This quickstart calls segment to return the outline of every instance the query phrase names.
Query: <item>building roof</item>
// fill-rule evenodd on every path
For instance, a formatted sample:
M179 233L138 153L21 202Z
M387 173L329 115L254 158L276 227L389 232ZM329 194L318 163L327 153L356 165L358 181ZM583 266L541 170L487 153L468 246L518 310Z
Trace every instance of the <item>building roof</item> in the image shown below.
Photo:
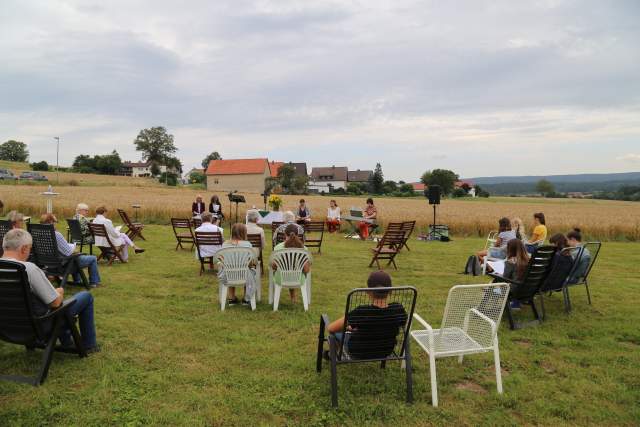
M272 161L270 162L271 176L273 177L277 177L278 172L281 166L285 164L289 164L293 166L295 170L295 176L307 176L307 168L306 163L280 162Z
M277 177L278 173L279 170L282 165L284 165L284 162L279 162L271 161L269 164L271 173L271 177Z
M144 168L149 166L150 164L150 162L132 162L127 161L123 162L122 166L127 167L139 167Z
M369 170L359 170L359 169L355 171L348 171L348 181L353 182L368 182L371 176L373 175L373 171Z
M425 189L425 184L421 182L417 182L409 184L412 185L414 191L424 191Z
M348 167L337 167L334 166L330 167L316 167L312 168L311 177L312 180L325 181L347 181L348 171Z
M473 182L469 180L460 180L455 182L455 187L458 188L462 186L463 184L467 184L469 187L473 187L475 186Z
M253 159L242 159L220 160L210 160L206 173L208 175L227 175L250 174L264 174L265 168L269 168L269 161L265 158L255 158Z

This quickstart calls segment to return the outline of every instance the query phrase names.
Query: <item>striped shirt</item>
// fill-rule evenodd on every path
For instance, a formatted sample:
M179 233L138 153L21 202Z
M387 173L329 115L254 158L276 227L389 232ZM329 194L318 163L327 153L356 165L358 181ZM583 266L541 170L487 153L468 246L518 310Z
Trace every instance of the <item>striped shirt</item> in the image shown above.
M57 246L60 253L65 256L71 256L75 250L76 244L74 243L72 244L67 242L63 235L59 231L55 231Z

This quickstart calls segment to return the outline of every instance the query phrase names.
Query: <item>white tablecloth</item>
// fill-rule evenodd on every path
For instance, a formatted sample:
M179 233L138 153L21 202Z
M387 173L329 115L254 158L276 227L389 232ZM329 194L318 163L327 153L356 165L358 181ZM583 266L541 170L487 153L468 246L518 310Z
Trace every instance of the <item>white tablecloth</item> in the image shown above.
M273 221L274 222L283 222L283 212L279 211L270 211L268 214L263 217L260 218L258 222L259 225L271 225Z

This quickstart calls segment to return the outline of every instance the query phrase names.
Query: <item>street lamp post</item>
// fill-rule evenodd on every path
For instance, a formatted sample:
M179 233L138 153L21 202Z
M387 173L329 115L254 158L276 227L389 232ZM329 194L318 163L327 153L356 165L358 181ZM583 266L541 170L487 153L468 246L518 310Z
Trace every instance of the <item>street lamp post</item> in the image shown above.
M59 186L59 147L60 137L55 137L53 138L57 141L56 158L56 177L57 183Z

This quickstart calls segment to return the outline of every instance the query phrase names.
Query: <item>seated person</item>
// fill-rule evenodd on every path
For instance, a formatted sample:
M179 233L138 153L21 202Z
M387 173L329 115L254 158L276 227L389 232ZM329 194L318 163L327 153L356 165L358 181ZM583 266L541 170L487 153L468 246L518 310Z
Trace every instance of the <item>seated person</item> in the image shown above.
M311 215L310 210L306 207L306 203L304 199L300 199L299 204L296 215L296 223L302 225L311 221Z
M52 224L54 227L58 251L65 257L69 257L73 255L76 248L76 243L68 243L63 235L59 231L55 230L55 225L58 221L54 214L50 213L41 215L40 224ZM78 267L81 269L88 267L89 275L89 282L91 287L96 287L100 286L100 276L98 271L97 256L82 254L77 256ZM80 272L74 272L74 282L77 284L81 282Z
M272 239L275 244L279 232L284 234L286 227L290 224L294 224L298 231L298 235L304 236L304 227L295 223L295 217L294 213L290 211L286 211L283 215L283 223L273 232Z
M513 282L520 282L524 279L530 258L522 241L518 239L511 239L507 244L506 257L503 274L495 278L493 282L499 282L506 281L510 282L510 292L513 293L517 292L518 284ZM521 304L517 301L511 301L510 305L512 309L519 309Z
M332 233L337 231L340 225L341 215L340 207L337 204L335 200L330 200L330 205L327 212L327 217L326 221L328 232Z
M581 231L579 228L575 228L567 234L567 242L570 247L582 247L582 254L574 271L571 278L568 281L569 284L579 283L584 277L591 263L592 255L586 247L582 245L582 238ZM574 252L574 257L578 253Z
M87 217L89 212L89 208L87 204L83 203L79 203L76 208L76 213L73 218L79 221L80 226L82 235L82 245L90 245L94 244L94 237L91 231L89 226L90 222Z
M217 225L218 218L209 212L205 212L201 215L202 223L200 226L195 229L195 232L220 232L224 237L224 230ZM198 252L197 250L195 253L196 260L200 258L198 257L206 258L214 256L217 252L224 245L201 245Z
M114 227L112 221L105 216L108 212L107 208L103 206L99 206L96 210L96 216L92 223L95 224L103 224L111 242L116 248L123 247L121 252L123 260L126 262L128 259L128 247L133 247L136 254L144 252L145 250L139 247L131 240L127 234L119 231ZM102 248L109 248L109 245L105 237L95 237L95 245Z
M16 210L13 210L8 213L7 218L9 222L10 220L12 227L12 229L25 229L24 219L24 215Z
M531 237L525 242L526 246L527 252L532 253L536 250L539 245L543 244L546 239L547 235L547 229L545 223L545 218L544 213L540 212L533 215L534 221L534 228Z
M24 265L28 276L31 291L34 296L33 302L34 315L39 316L45 315L51 309L57 308L63 303L64 289L53 287L42 270L34 264L27 261L31 251L32 243L32 236L27 232L20 229L15 229L8 232L5 236L2 244L4 251L3 259L20 263ZM84 347L88 353L99 352L100 348L97 343L94 321L93 296L88 291L80 291L70 298L76 302L69 309L69 314L74 317L78 315L81 336ZM63 346L68 347L72 345L71 331L67 329L62 332L60 339Z
M295 224L288 224L286 227L284 232L285 236L285 240L274 247L273 251L289 248L299 248L307 250L303 243L299 238L298 233L298 229ZM304 275L301 279L301 285L306 280L305 276L310 272L310 264L308 261L303 268ZM275 271L274 280L279 283L281 283L281 277L277 270L277 266L274 262L271 267ZM295 304L295 289L290 287L289 291L291 302Z
M253 248L251 244L247 239L247 228L244 224L236 223L231 227L231 238L223 243L222 248L231 248L235 247L246 248ZM243 305L250 305L250 297L256 290L259 285L255 268L256 265L255 260L250 263L250 271L245 289L245 294L242 301ZM226 302L230 305L235 305L239 303L236 293L235 287L228 288L229 300ZM218 277L221 282L226 282L226 276L223 268L220 268L218 272Z
M224 219L223 209L219 198L217 195L213 195L211 198L208 210L211 213L218 218L220 222Z
M196 198L195 202L192 203L192 214L194 217L198 217L203 213L205 212L205 204L203 201L202 195L197 195Z
M260 216L259 211L255 209L251 209L247 211L247 225L246 223L247 230L247 234L259 234L261 239L261 244L264 249L266 243L264 229L258 225L258 220L259 222ZM256 255L258 255L259 251L256 247Z
M516 217L511 220L512 229L515 233L517 239L522 240L526 239L526 234L524 225L523 220L518 217Z
M483 263L484 259L487 255L492 258L497 259L504 259L506 256L506 248L509 241L516 238L516 234L513 230L509 219L504 217L499 220L499 232L493 247L491 247L487 250L480 251L476 254L479 259L480 263Z
M567 238L563 234L559 233L552 236L549 240L550 244L554 245L557 249L552 260L551 269L541 288L541 291L548 291L561 289L573 266L573 259L570 251L563 250L568 247Z
M408 315L402 305L394 302L389 304L387 300L389 290L376 291L376 288L385 287L392 287L392 280L388 273L381 270L370 273L366 286L371 289L368 293L370 304L361 305L348 313L348 324L343 338L342 333L345 328L345 317L336 320L328 326L328 331L335 334L337 339L344 342L345 348L351 357L358 359L377 358L383 358L389 356L395 347L398 330L406 324ZM376 345L372 346L371 341L376 341Z
M363 219L373 220L374 224L377 217L377 210L371 197L366 200L367 205L363 212ZM362 240L366 240L368 238L370 230L373 224L371 222L363 221L359 221L358 226L359 231L359 235Z

